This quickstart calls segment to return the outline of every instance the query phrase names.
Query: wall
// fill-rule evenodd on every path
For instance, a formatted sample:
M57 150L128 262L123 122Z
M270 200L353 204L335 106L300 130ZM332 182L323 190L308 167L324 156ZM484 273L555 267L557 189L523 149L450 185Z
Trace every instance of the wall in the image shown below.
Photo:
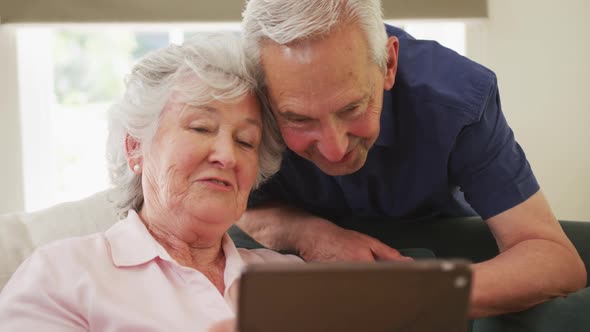
M590 0L488 0L488 19L483 22L470 24L467 29L467 55L494 70L498 76L504 112L519 142L523 147L542 187L557 217L563 219L590 221L590 16Z
M216 1L172 0L165 1L157 0L68 0L34 1L8 0L1 0L0 5L0 21L5 23L72 22L183 22L206 21L237 21L241 19L241 12L245 4L245 0L220 0ZM382 0L385 17L398 19L407 18L447 18L486 17L486 0L447 0L443 1L435 0Z
M16 34L13 28L0 25L0 146L0 213L21 210L24 208L24 203L22 169L22 157L20 145L20 128L17 87L18 87L16 59L17 50L16 43Z

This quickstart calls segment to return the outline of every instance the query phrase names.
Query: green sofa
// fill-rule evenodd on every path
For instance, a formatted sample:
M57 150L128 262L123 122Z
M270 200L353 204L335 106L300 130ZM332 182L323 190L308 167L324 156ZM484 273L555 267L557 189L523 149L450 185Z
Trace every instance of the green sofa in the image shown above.
M476 216L467 218L435 219L417 223L403 222L390 222L381 219L353 220L341 220L337 223L346 228L357 230L377 238L389 245L411 254L418 251L404 248L428 248L439 258L465 258L473 262L480 262L491 258L499 253L495 240L485 222ZM572 332L590 331L590 288L586 288L567 297L555 299L523 312L476 320L472 322L472 332L549 331L561 331ZM560 221L564 230L578 250L586 266L587 272L590 267L590 222ZM229 232L238 247L251 248L262 247L237 227L233 227Z

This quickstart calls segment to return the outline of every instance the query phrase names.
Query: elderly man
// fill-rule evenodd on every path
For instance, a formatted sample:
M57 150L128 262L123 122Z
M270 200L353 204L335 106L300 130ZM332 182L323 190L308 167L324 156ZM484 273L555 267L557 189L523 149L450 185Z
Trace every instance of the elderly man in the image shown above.
M433 42L416 40L401 30L383 24L380 2L376 0L250 0L244 13L244 27L251 54L259 63L268 99L288 149L280 171L270 182L254 193L250 208L237 225L263 244L274 249L295 251L306 260L355 260L404 259L398 251L367 235L339 227L330 221L343 217L383 217L393 220L422 220L435 217L480 215L486 221L496 240L501 254L493 259L473 265L474 280L470 313L473 318L523 310L557 296L568 294L586 286L586 273L584 264L552 213L521 148L502 114L496 78L491 71Z

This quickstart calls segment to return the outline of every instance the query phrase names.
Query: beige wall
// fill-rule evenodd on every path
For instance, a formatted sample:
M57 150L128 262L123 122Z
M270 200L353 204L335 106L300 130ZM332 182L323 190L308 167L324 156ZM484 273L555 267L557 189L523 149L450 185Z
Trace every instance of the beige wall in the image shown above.
M558 218L590 221L590 0L489 0L488 19L481 23L470 24L468 28L467 55L494 70L498 76L504 112L518 140L525 150L535 173Z
M217 21L236 21L241 19L241 13L246 0L166 0L53 0L1 0L0 5L0 21L6 23L53 22L172 22ZM383 6L386 17L399 19L406 18L469 18L486 16L486 0L382 0Z
M0 147L0 213L4 212L21 210L24 208L21 147L19 114L18 109L17 79L16 60L16 38L14 29L0 25Z

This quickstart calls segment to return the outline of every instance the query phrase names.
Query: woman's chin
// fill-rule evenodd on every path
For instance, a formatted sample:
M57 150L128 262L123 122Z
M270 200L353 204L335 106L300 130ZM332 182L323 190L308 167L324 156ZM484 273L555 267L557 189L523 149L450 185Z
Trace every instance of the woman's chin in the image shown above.
M208 216L197 215L193 217L193 222L185 227L183 231L193 237L198 238L200 242L216 242L221 239L234 222L227 219L215 218L215 219Z
M198 220L199 223L205 224L209 227L220 228L228 228L237 221L235 213L231 213L227 209L224 211L213 209L208 209L206 210L193 211L193 220Z
M220 222L236 222L244 211L245 206L241 209L238 208L235 201L221 200L212 198L210 199L204 199L188 205L184 207L191 210L193 215L201 215L206 221L213 222L217 220Z

